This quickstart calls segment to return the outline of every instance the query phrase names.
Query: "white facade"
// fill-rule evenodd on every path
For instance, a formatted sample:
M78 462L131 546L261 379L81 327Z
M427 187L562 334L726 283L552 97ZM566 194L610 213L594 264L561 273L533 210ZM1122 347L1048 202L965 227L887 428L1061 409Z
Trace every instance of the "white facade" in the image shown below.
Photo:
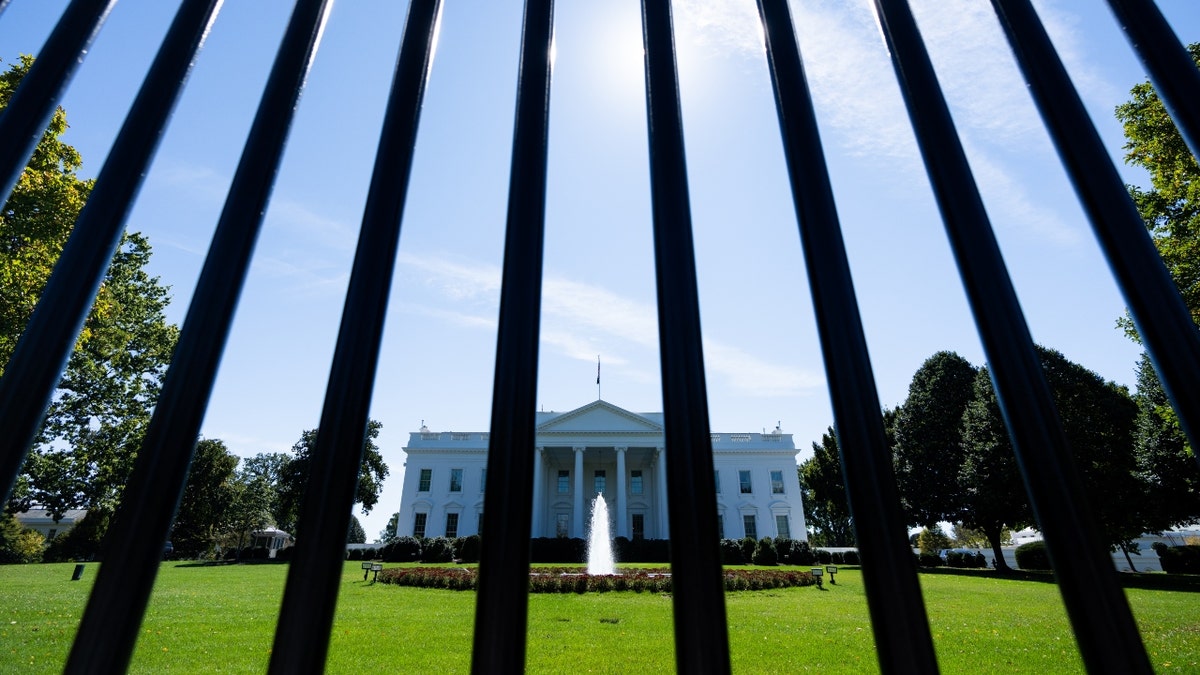
M600 399L570 412L537 412L532 530L533 537L585 537L593 498L602 491L609 508L613 537L669 539L664 464L670 461L665 445L662 413L632 413ZM712 433L719 520L722 538L762 537L807 539L797 472L796 451L791 434L775 433ZM423 427L410 435L398 527L398 536L459 537L478 533L482 525L488 441L487 432L433 432Z

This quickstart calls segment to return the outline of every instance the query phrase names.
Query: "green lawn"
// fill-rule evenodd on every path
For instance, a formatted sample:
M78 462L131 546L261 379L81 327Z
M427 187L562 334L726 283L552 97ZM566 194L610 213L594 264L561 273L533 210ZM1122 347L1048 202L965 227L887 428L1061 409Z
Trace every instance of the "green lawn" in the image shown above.
M162 567L131 667L132 672L264 672L287 568L281 565L198 566L168 562ZM953 574L925 574L920 577L943 673L1027 672L1082 673L1082 666L1054 584ZM728 594L726 599L733 666L737 673L856 673L876 671L872 634L859 572L843 569L836 585L823 592L811 587ZM365 584L358 563L347 563L330 646L328 672L465 672L469 669L474 593ZM674 670L670 596L628 593L530 596L527 670L539 673L654 673ZM69 582L73 564L0 566L0 673L59 673L98 567L89 564L82 582ZM1160 672L1200 672L1200 592L1131 589L1126 590L1155 668Z

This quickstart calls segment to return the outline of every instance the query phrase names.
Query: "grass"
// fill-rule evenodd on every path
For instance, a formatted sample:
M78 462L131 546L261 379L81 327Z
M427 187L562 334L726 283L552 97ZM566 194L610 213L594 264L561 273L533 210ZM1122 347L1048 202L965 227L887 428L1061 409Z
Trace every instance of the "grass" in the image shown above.
M130 669L134 673L187 672L257 673L266 671L286 570L282 565L199 566L167 562L161 569ZM1055 585L1034 580L996 578L990 575L922 574L921 582L942 672L1070 673L1084 671ZM870 621L859 572L843 568L834 586L823 592L811 587L727 594L726 602L733 669L739 673L815 672L836 673L877 672ZM330 646L327 672L465 672L469 669L475 593L364 584L358 562L346 564ZM670 672L673 668L671 600L668 595L627 593L530 595L527 670L536 673L578 673ZM0 673L53 673L61 670L98 566L89 564L82 581L69 582L73 564L0 566ZM1185 584L1175 591L1158 584L1126 591L1157 672L1200 672L1200 594Z

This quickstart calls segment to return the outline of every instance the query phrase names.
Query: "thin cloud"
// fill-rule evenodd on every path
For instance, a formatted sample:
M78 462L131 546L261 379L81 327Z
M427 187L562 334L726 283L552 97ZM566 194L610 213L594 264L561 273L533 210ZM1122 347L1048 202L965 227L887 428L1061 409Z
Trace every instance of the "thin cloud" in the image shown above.
M598 352L603 351L607 365L621 367L630 361L621 354L625 351L658 347L657 316L653 305L616 294L604 288L552 275L544 280L541 339L543 344L566 357L586 361L592 361ZM494 330L496 322L462 310L460 305L485 300L492 309L498 300L499 274L495 267L437 257L406 254L400 257L400 263L443 299L455 306L434 308L424 305L405 304L403 310L446 319L459 325ZM820 377L802 369L770 362L737 347L712 340L705 340L706 366L727 386L741 394L757 396L799 395L823 384Z

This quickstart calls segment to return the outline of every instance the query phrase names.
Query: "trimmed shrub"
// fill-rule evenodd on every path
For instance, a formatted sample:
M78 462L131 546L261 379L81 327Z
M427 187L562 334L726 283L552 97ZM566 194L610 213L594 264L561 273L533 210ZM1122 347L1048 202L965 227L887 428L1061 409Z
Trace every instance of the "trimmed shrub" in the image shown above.
M752 560L755 565L766 566L774 566L778 564L778 560L774 545L770 538L762 538L756 545Z
M746 560L743 557L742 552L741 541L732 539L721 539L720 544L722 563L726 565L737 565L746 564Z
M812 557L811 550L807 541L800 541L792 539L776 539L774 543L779 564L802 565Z
M289 561L293 556L294 546L276 550L276 555L274 559L278 561Z
M1016 562L1019 568L1025 570L1050 571L1052 568L1046 547L1044 541L1035 541L1018 546L1015 551Z
M355 548L348 551L347 560L352 561L361 561L363 558L363 549L359 549Z
M917 555L917 562L920 567L942 567L946 562L938 555L934 553L921 553Z
M757 545L757 541L750 537L746 537L740 540L740 545L742 557L747 564L751 563Z
M387 562L412 562L420 560L422 555L422 544L420 540L410 536L404 536L397 539L384 547L384 554L383 559Z
M453 548L451 540L443 537L437 537L426 540L422 552L421 561L428 563L438 563L451 562L453 558Z
M832 564L836 565L840 565L844 564L844 556L843 552L839 551L831 552L831 560Z
M585 561L586 555L586 541L580 538L536 538L531 540L531 562L540 563L581 563Z
M946 566L958 568L967 567L971 566L964 563L964 558L970 556L973 564L973 556L959 551L948 551L944 559Z
M476 563L479 561L481 549L481 540L479 535L470 535L455 540L455 556L460 562L467 563Z
M1161 542L1156 542L1153 547L1158 555L1164 572L1175 574L1200 574L1200 545L1167 546Z
M817 564L826 565L832 564L832 555L828 550L822 549L815 549L814 553L815 553Z
M843 560L845 565L857 565L861 564L859 554L857 550L848 550L843 553Z
M669 541L662 539L625 540L624 546L620 542L624 537L618 537L614 542L614 554L618 562L659 563L670 563Z

